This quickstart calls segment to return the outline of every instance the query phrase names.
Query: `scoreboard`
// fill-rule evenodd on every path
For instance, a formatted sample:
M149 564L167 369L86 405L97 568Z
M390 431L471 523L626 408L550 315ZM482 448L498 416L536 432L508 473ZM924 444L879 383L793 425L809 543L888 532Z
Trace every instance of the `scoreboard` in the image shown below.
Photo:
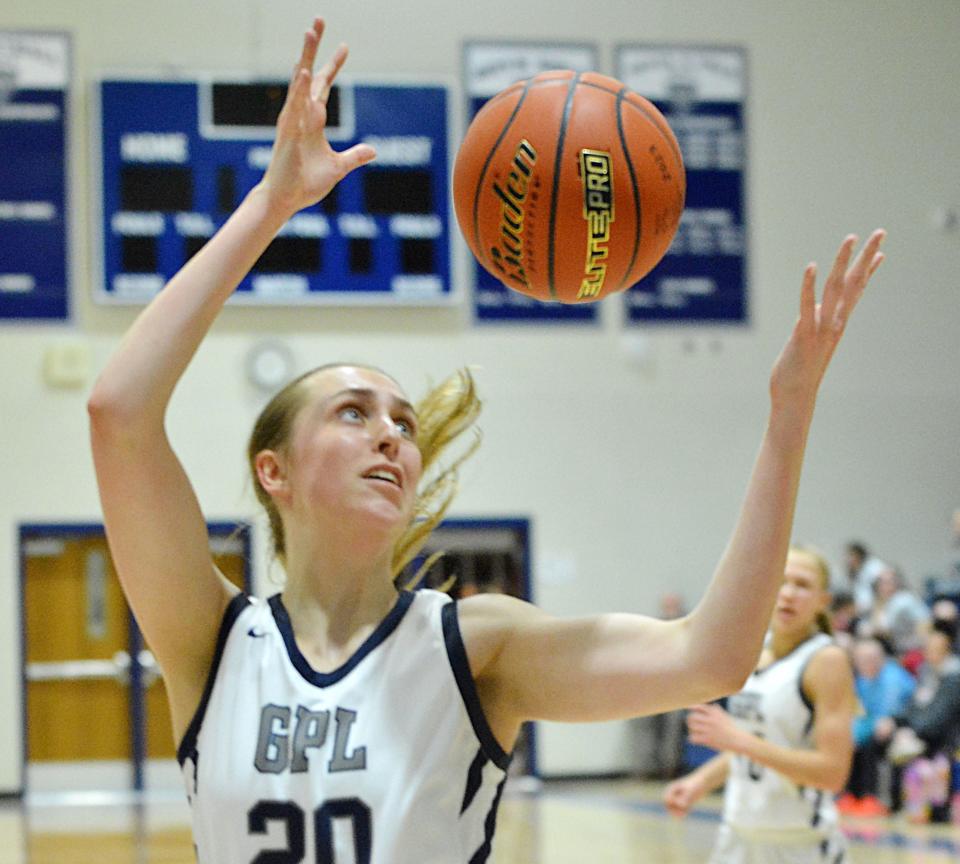
M346 176L322 202L291 217L240 285L231 302L281 305L446 304L453 299L449 207L449 95L447 85L354 81L335 84L328 102L327 138L337 151L363 141L377 148L377 161ZM227 80L102 80L97 84L98 184L94 198L99 202L102 274L95 298L100 302L137 304L147 302L216 231L261 177L269 162L276 119L285 99L287 82Z

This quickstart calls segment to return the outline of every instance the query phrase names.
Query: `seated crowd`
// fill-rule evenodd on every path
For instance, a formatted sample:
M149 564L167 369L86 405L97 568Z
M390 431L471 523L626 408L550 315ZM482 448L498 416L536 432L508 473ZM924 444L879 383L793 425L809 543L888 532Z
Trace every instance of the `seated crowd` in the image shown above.
M957 653L960 590L960 568L941 579L929 579L926 597L911 589L896 568L871 555L862 543L850 543L847 550L848 589L835 592L831 614L836 640L849 651L855 672L856 686L863 712L854 722L854 760L846 790L837 801L841 813L857 816L880 816L902 809L910 822L943 822L960 818L960 657Z

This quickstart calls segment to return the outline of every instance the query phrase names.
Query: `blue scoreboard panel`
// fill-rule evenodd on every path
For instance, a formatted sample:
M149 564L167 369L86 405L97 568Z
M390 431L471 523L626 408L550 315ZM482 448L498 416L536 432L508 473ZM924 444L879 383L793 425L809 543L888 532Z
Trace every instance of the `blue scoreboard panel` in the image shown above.
M0 240L0 319L62 320L68 318L68 258L67 155L70 63L70 42L67 34L44 32L0 31Z
M449 200L448 88L444 85L348 82L335 85L328 103L327 137L335 149L343 150L359 142L371 143L378 151L377 161L345 177L325 200L291 218L239 286L233 301L252 304L446 304L452 299ZM260 180L270 158L275 122L286 96L286 81L220 81L105 80L98 83L99 118L93 126L99 134L102 276L96 299L109 303L142 303L150 299L226 220L248 191Z

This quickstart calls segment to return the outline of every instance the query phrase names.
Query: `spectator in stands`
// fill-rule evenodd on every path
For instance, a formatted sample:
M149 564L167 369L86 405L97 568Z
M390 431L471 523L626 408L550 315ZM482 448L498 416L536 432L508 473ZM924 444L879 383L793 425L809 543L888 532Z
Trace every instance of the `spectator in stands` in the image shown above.
M846 567L850 590L852 591L857 610L861 614L867 614L873 604L873 584L878 574L888 566L883 561L872 555L864 544L855 540L846 545Z
M951 538L950 547L937 571L926 578L927 600L932 604L935 600L943 598L950 599L956 603L960 603L960 508L956 508L953 513L951 519Z
M932 609L932 624L949 635L952 643L956 648L958 636L958 619L960 619L960 609L955 601L946 598L942 598L934 602Z
M854 757L846 791L836 802L841 813L860 816L882 816L888 814L889 808L880 799L880 766L884 762L888 746L897 726L894 718L906 711L916 686L914 679L890 654L881 640L873 637L858 637L853 645L852 656L854 666L856 691L865 712L853 720ZM891 804L897 809L899 784L894 782L890 791Z
M918 682L909 706L897 719L898 728L890 745L889 756L894 763L904 765L904 807L911 822L946 821L949 791L950 763L960 743L960 658L954 653L950 633L935 624L928 633L924 648L925 661L921 667Z
M920 597L906 586L900 572L892 567L887 567L878 574L874 582L874 602L868 618L872 634L885 637L892 646L895 654L900 657L910 651L921 647L924 640L924 632L922 627L931 617L930 610Z
M846 650L851 651L858 621L859 621L853 596L849 591L839 590L833 593L829 614L831 626L835 641Z

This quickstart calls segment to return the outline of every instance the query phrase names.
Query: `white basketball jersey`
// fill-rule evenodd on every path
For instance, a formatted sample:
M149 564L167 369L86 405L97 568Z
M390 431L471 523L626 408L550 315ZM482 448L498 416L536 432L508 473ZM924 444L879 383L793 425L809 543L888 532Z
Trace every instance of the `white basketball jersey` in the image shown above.
M324 864L479 864L488 860L509 757L496 742L481 711L460 633L456 603L437 591L403 592L392 610L346 664L329 674L314 671L297 648L291 624L279 594L265 601L237 595L225 614L206 691L178 751L192 812L194 838L199 864L248 864L252 862L304 862Z
M724 801L724 821L741 832L785 832L800 835L811 830L819 835L829 834L837 826L837 815L831 792L802 786L770 768L752 762L743 754L732 754ZM818 633L799 645L789 654L754 672L742 690L728 699L727 709L741 728L773 744L794 749L812 749L813 710L802 692L801 682L804 670L814 654L833 642L826 634Z

